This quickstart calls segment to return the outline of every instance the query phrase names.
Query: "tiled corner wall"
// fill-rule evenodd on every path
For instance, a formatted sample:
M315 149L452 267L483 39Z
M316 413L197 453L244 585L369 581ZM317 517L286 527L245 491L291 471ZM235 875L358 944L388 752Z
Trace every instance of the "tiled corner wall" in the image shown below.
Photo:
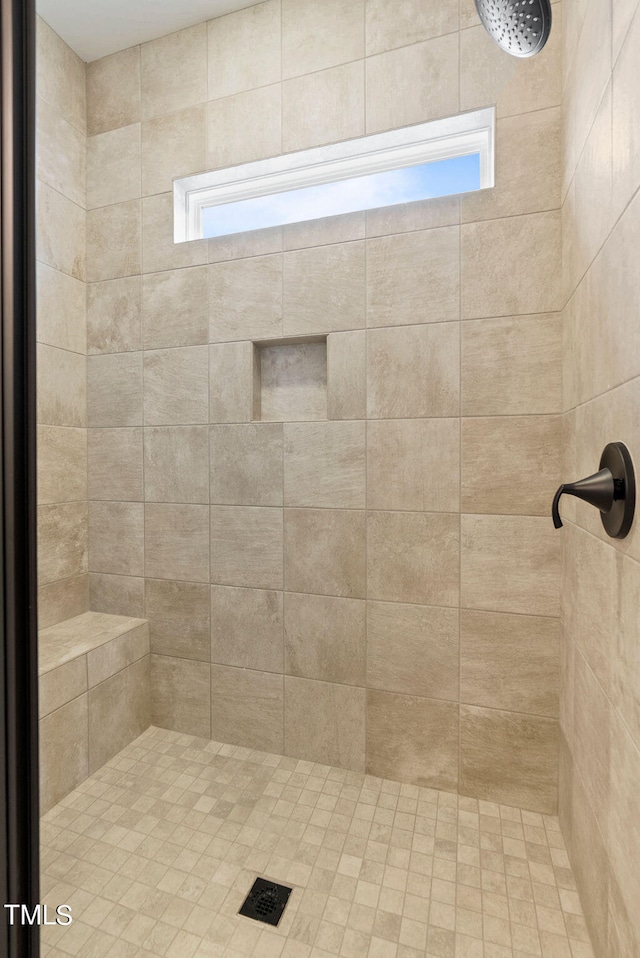
M561 16L546 51L533 61L516 61L497 50L478 23L472 3L380 0L271 0L89 64L87 220L90 608L150 619L154 724L544 811L556 810L560 539L548 521L549 502L560 477L560 180ZM497 187L488 194L449 199L220 240L172 245L172 177L392 128L497 103ZM311 422L252 422L253 341L327 336L327 420Z
M86 66L40 18L37 25L37 298L37 380L39 543L39 618L42 629L88 610L88 544L87 455L85 234L86 224Z
M565 478L577 478L595 471L606 442L625 440L640 467L640 348L638 247L640 230L640 11L637 0L568 2L563 63L563 182L564 294L564 370ZM564 549L562 597L563 639L562 643L560 816L598 958L632 958L640 953L640 817L638 813L638 784L640 780L640 525L637 520L628 538L619 541L607 538L596 511L581 503L567 502L563 510L570 520L563 531Z

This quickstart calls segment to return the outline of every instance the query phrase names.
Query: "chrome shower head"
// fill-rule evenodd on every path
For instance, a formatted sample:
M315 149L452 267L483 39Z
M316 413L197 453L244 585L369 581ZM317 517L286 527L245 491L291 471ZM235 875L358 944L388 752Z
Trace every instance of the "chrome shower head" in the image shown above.
M475 0L477 11L483 24L492 38L503 50L516 57L527 58L539 53L544 46L550 33L552 17L550 0Z

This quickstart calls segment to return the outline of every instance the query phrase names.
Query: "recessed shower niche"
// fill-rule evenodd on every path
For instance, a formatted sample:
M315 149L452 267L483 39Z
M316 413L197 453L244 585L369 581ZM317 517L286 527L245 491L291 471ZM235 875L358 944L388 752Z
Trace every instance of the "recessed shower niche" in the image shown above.
M253 419L257 421L311 421L326 420L328 415L327 388L327 337L310 337L303 339L289 339L254 343Z

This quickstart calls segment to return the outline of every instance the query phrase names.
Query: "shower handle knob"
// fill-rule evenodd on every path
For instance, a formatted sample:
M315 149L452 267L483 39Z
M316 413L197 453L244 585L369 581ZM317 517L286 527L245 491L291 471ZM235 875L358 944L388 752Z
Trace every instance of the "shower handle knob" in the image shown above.
M559 529L563 525L559 511L559 505L562 495L572 495L596 507L600 512L603 525L608 534L615 538L624 538L630 530L635 510L635 478L632 460L626 445L620 442L614 442L606 446L600 461L600 471L577 482L560 485L555 495L552 506L552 517L555 528Z

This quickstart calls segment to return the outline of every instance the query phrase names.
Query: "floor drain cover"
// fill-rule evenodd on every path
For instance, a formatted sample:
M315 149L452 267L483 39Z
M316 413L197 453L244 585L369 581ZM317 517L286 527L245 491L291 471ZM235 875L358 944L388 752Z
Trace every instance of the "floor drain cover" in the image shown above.
M277 926L281 918L291 893L291 888L258 878L254 883L248 895L239 911L239 914L270 925Z

